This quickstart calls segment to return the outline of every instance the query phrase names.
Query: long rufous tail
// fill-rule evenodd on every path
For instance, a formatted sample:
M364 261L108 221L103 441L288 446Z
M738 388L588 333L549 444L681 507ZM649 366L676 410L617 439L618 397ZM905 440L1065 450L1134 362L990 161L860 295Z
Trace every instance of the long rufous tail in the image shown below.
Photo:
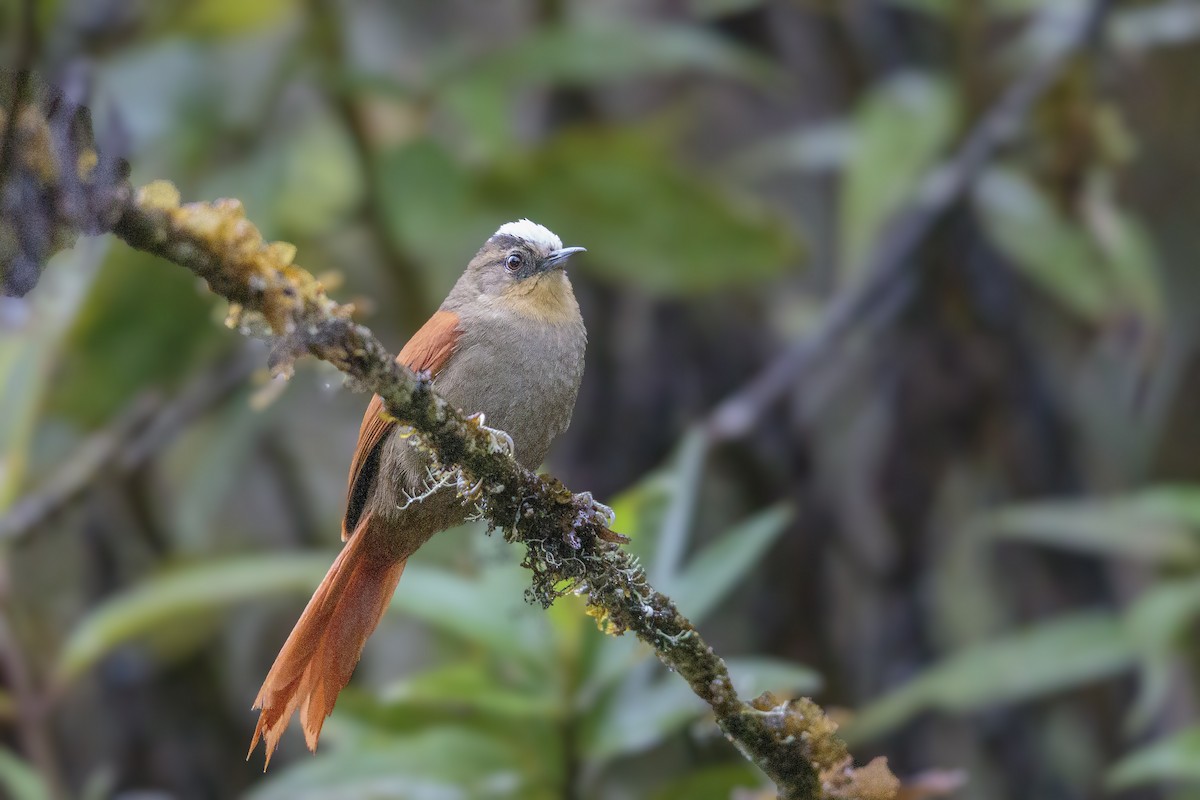
M252 708L262 709L248 755L252 754L260 739L265 740L267 764L294 712L298 709L308 748L315 750L323 722L331 714L339 692L348 682L369 636L377 626L395 590L407 559L396 560L394 551L382 537L387 531L372 529L371 515L366 513L315 592L283 646L263 684Z

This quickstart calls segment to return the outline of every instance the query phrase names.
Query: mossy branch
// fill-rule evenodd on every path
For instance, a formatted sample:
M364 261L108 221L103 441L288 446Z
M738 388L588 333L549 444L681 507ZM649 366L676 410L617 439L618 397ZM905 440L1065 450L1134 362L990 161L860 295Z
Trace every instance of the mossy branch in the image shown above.
M401 367L368 328L353 321L350 307L331 300L315 277L292 263L294 248L283 243L265 243L236 200L181 205L172 185L159 181L131 194L113 232L133 247L150 252L191 270L231 303L230 326L272 339L271 369L286 374L297 357L308 354L332 364L347 375L353 387L379 394L391 416L412 429L418 441L492 528L503 529L506 540L527 545L523 565L534 573L528 597L546 607L564 593L585 594L590 610L606 633L634 632L711 707L724 734L778 785L781 798L811 800L824 797L889 798L899 785L881 762L856 773L833 725L812 701L778 702L767 696L747 705L735 692L726 666L669 598L651 587L643 569L621 546L622 537L610 529L609 512L587 493L574 494L552 477L540 476L516 463L501 440L476 417L465 417L434 392L427 377ZM864 794L858 775L869 776L876 791Z
M181 205L178 191L168 182L155 182L135 192L126 184L123 166L98 159L87 136L56 137L56 117L43 117L17 99L0 118L16 121L14 168L0 177L0 189L17 184L27 190L5 196L34 199L32 206L18 201L0 221L0 234L15 227L15 251L0 253L0 267L9 268L18 255L38 266L76 233L111 231L131 246L179 264L205 280L211 291L231 302L229 324L246 334L264 337L272 343L270 362L275 373L290 374L294 360L308 353L345 372L352 387L381 395L388 413L413 431L413 441L432 457L439 482L452 485L493 529L503 529L506 540L527 546L523 565L534 573L527 597L545 606L566 593L583 594L602 629L615 636L630 631L652 646L664 664L679 674L710 707L727 738L777 784L782 799L847 798L889 800L899 787L881 759L855 771L833 724L812 701L781 702L766 694L749 705L737 696L725 665L668 597L652 588L642 567L620 546L625 538L609 529L611 512L586 493L574 494L552 477L539 476L513 460L505 440L476 417L465 417L435 393L428 376L415 374L400 365L368 328L353 321L351 306L336 303L310 273L292 263L296 249L290 244L265 242L236 199ZM74 112L59 117L75 131L88 126ZM86 197L84 208L71 200Z

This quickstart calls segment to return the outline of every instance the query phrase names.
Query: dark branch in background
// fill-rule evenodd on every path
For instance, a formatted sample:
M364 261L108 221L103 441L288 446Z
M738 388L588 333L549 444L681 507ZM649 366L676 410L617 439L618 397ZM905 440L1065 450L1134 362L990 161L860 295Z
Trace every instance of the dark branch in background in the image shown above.
M331 0L310 0L309 6L312 16L311 33L323 58L327 75L334 84L330 91L334 110L341 118L351 138L361 177L365 185L363 214L368 232L393 277L399 282L401 291L394 297L403 324L414 331L429 313L426 281L419 268L395 242L390 232L391 227L381 202L380 169L373 159L375 146L360 109L344 84L342 76L347 67L345 35L346 30L341 18L343 7Z
M855 271L864 276L857 287L834 296L817 332L794 343L773 360L756 377L715 409L708 421L709 436L716 441L735 439L748 434L774 405L836 353L837 347L868 316L879 312L881 307L896 308L893 298L922 266L913 257L947 213L957 205L994 157L1017 138L1030 111L1070 61L1095 38L1112 0L1094 0L1075 17L1064 19L1059 11L1043 10L1045 27L1064 26L1067 31L1055 37L1060 43L1055 51L1010 87L969 134L953 157L932 171L920 184L910 205L897 214L881 236L863 268Z
M5 679L13 699L18 741L38 771L52 797L59 798L64 794L58 778L60 773L52 741L45 699L34 682L29 665L13 633L8 606L7 586L0 588L0 673ZM7 583L8 579L6 574L0 579Z
M0 545L17 540L55 515L104 477L127 476L135 472L188 428L189 424L226 400L241 387L253 371L254 363L249 352L243 351L230 361L226 360L197 375L176 396L166 399L152 395L145 395L137 399L109 425L87 438L38 489L15 504L0 519Z

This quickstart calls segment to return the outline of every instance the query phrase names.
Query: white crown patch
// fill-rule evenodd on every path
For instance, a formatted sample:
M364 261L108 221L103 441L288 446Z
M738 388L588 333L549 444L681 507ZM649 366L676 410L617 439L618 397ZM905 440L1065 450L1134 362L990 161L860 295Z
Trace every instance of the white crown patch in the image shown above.
M526 219L521 220L506 223L499 228L494 235L508 235L526 241L548 251L562 249L562 241L558 236L545 227Z

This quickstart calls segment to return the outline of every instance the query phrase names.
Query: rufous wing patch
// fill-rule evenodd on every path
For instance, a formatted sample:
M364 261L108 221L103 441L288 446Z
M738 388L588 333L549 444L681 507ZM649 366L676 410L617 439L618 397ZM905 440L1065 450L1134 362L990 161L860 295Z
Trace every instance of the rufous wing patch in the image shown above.
M379 448L397 423L383 415L384 407L382 399L377 395L371 399L363 418L357 444L350 467L347 492L347 507L342 526L342 540L346 540L357 527L378 469ZM452 311L439 310L410 338L397 357L397 362L416 372L427 372L434 376L442 370L454 352L462 333L458 315Z
M459 317L455 312L439 310L413 335L400 352L397 361L415 372L426 371L434 375L441 371L455 350L462 333Z

